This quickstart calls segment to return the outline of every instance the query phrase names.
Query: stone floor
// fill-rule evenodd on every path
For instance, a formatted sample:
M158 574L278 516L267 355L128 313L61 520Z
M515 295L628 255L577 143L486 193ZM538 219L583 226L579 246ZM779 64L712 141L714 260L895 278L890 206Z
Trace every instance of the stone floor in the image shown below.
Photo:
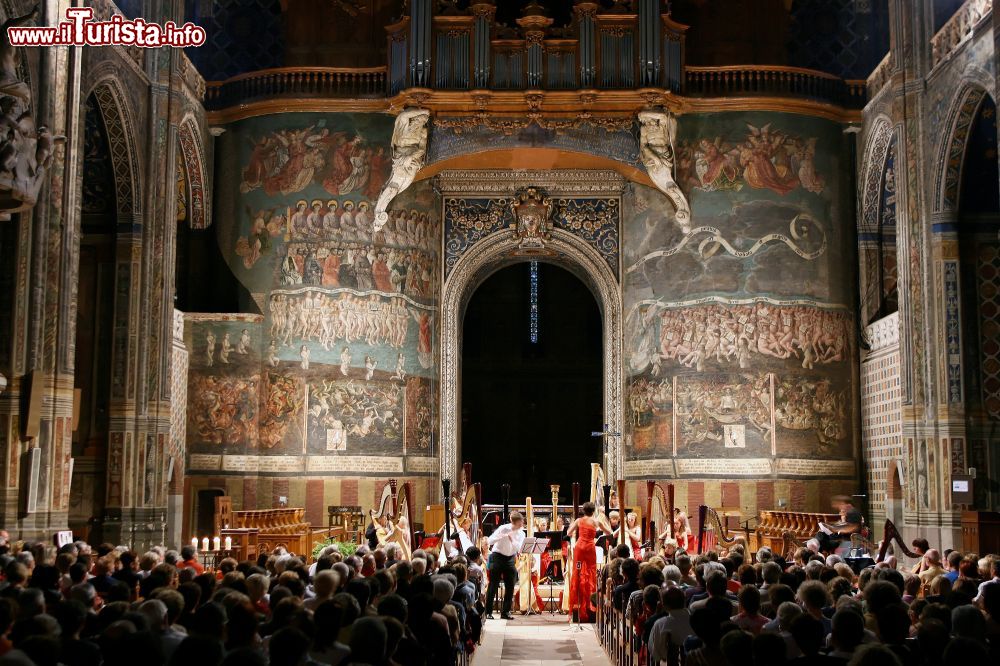
M609 662L599 644L593 624L584 624L581 629L575 625L571 627L565 615L545 613L538 615L515 615L512 621L499 619L486 621L482 645L476 651L473 658L473 666L547 666L551 664L574 664L586 666L606 666Z

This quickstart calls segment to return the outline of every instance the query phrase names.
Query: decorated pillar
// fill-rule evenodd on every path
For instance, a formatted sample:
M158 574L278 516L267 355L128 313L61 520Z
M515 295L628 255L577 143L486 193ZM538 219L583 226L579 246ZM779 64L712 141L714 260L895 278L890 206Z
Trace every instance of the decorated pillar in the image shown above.
M0 498L0 523L17 538L48 538L67 524L71 462L75 320L75 291L78 262L79 207L76 175L79 157L81 105L79 97L80 49L62 47L39 50L26 69L31 80L23 81L15 67L0 73L6 83L0 96L12 100L12 113L32 116L36 129L28 133L19 128L3 144L14 153L13 166L0 172L0 213L6 218L0 246L4 260L5 296L0 369L9 383L0 398L0 451L5 461ZM0 62L15 63L13 49L7 40L6 28L15 25L54 24L71 3L49 0L27 15L7 18L0 35Z

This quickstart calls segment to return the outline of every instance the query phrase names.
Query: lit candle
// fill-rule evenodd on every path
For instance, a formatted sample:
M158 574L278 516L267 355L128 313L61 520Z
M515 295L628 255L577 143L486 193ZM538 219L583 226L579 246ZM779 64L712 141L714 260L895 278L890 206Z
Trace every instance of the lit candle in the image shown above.
M232 539L230 536L226 536L224 541L225 545L225 550L228 551L232 549Z
M210 544L209 539L208 537L204 537L202 540L202 550L206 552L209 551Z
M197 537L193 537L191 541L191 545L197 553L198 547L198 541Z
M221 549L221 540L219 536L215 536L213 540L213 546L214 546L213 550L217 551Z

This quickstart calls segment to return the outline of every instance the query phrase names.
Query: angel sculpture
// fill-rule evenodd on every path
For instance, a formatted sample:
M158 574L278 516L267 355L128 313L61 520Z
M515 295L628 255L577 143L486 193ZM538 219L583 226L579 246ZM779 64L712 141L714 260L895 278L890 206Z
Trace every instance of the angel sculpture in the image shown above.
M674 151L673 147L677 126L677 120L672 114L654 111L641 111L638 115L640 126L640 135L639 139L640 157L653 184L668 197L677 209L675 217L682 231L687 234L690 230L690 207L683 193L673 177L674 161Z
M428 137L429 109L410 108L402 111L396 119L392 139L392 170L388 181L383 188L375 207L374 233L379 232L388 220L387 208L392 199L407 188L413 181L417 173L423 166L427 151Z

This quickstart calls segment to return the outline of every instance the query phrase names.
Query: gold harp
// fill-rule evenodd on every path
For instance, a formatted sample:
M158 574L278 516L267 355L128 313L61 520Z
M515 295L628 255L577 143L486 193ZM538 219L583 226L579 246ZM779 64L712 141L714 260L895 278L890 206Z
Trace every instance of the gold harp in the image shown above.
M645 532L647 536L647 547L658 548L661 542L673 538L673 485L669 486L669 498L660 485L654 481L647 481L647 510L648 522Z
M706 545L706 530L714 529L716 537L713 549L729 549L738 543L742 543L747 548L747 539L743 536L728 537L728 531L724 526L717 512L706 505L699 505L699 531L697 541L697 551L700 555Z

